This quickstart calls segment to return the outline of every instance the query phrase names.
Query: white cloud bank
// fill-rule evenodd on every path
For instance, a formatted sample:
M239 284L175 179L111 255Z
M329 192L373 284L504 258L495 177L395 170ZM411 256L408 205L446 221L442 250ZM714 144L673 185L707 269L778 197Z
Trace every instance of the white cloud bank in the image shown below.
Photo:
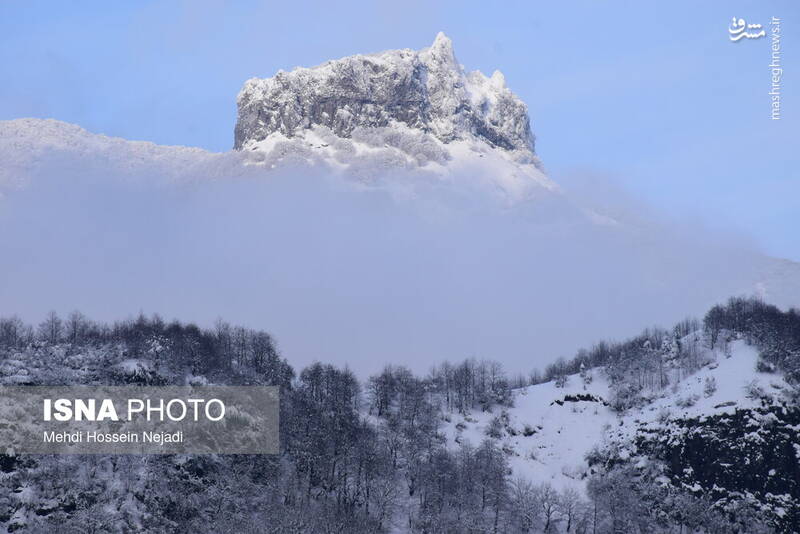
M239 153L212 154L198 149L159 146L97 136L61 122L27 120L0 123L0 315L16 313L34 322L52 308L64 313L76 308L96 319L122 319L140 311L207 324L218 318L272 331L290 362L301 367L314 359L348 365L366 375L386 363L404 363L422 371L436 361L474 356L499 359L511 370L526 371L602 338L628 336L643 327L702 312L711 304L735 294L758 291L780 304L800 303L800 275L795 265L765 258L748 248L694 229L653 222L595 205L541 184L529 195L511 196L487 164L451 166L446 172L427 166L388 165L380 171L352 176L317 158L308 166L298 155L274 161Z

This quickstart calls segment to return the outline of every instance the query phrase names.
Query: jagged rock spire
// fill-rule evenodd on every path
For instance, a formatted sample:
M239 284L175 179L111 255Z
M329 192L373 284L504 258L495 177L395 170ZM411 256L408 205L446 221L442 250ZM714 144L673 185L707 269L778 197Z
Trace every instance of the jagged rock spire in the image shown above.
M291 138L316 125L326 126L342 137L349 137L356 127L382 127L397 123L429 133L446 143L454 140L473 138L502 149L533 154L534 144L525 104L506 87L503 75L496 71L490 78L477 71L466 73L455 58L452 41L441 31L430 47L417 51L406 49L366 55L357 55L331 61L312 68L298 68L288 72L280 72L271 78L247 80L238 96L238 117L235 132L235 148L240 149L251 142L258 142L277 132Z

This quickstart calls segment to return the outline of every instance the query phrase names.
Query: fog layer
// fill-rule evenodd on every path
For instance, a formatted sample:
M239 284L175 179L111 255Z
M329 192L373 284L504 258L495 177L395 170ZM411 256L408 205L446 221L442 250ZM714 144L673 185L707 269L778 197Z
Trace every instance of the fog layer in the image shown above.
M302 366L316 360L348 365L360 374L372 373L386 363L404 363L421 372L437 361L475 356L500 360L508 370L525 372L600 339L628 336L653 323L667 324L735 294L760 291L769 297L794 298L781 288L768 287L764 273L775 265L729 235L724 240L695 228L650 220L642 210L618 197L615 209L584 195L548 192L531 201L512 204L477 184L486 182L464 170L443 180L422 174L396 173L378 184L355 181L319 166L247 167L233 155L204 155L189 167L184 160L121 150L112 158L93 150L47 150L4 167L7 187L0 202L0 315L18 314L28 321L39 321L50 308L64 314L76 308L96 320L124 319L141 311L208 325L217 318L270 331L292 365Z

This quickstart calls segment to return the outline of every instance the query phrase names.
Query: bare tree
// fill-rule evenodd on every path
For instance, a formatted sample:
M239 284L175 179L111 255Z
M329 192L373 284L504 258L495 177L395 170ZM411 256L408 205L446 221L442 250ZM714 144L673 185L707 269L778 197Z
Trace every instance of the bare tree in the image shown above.
M567 488L562 491L559 497L557 504L558 511L560 515L566 522L566 533L569 534L573 531L573 527L576 521L581 501L580 496L576 490L572 488Z
M536 488L536 499L541 515L543 523L543 533L548 534L555 531L558 519L559 503L559 495L549 482L544 482Z
M25 334L25 325L20 318L16 316L12 316L12 317L0 319L0 344L9 347L16 347L21 344Z
M66 326L66 337L69 342L74 343L78 343L84 340L84 338L89 329L89 322L85 316L80 312L76 310L71 313L67 319L65 326Z
M41 339L51 344L55 344L60 341L63 333L63 323L55 311L50 311L43 322L39 326L39 334Z
M510 490L509 501L515 527L521 532L526 533L531 532L539 521L540 517L540 510L537 502L535 489L533 485L529 480L522 478L517 478L510 484Z

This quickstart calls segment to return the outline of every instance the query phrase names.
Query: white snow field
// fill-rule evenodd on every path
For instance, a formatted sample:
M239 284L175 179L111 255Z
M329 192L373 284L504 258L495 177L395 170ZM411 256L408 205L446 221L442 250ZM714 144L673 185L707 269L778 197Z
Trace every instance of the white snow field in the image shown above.
M563 388L556 387L554 381L514 390L514 406L507 409L508 421L499 440L503 448L510 453L509 462L514 476L540 482L549 482L557 489L572 488L585 493L585 479L590 471L585 457L594 447L613 441L620 445L622 455L636 456L629 442L638 429L668 424L670 419L708 416L756 406L758 401L748 396L748 390L755 385L768 394L778 395L788 386L781 375L756 371L757 350L738 339L732 342L728 351L704 351L700 356L708 361L699 371L676 382L661 392L652 392L654 398L646 405L619 415L604 403L609 397L609 385L602 367L588 371L591 381L587 385L578 374L571 375ZM444 425L444 434L452 447L467 442L476 446L486 439L491 420L501 414L501 408L495 407L493 413L476 411L466 416L451 414ZM716 390L709 395L704 392L708 378L715 380ZM570 397L592 396L593 400L564 401ZM691 399L691 406L687 406L686 399ZM673 370L676 379L678 370Z

